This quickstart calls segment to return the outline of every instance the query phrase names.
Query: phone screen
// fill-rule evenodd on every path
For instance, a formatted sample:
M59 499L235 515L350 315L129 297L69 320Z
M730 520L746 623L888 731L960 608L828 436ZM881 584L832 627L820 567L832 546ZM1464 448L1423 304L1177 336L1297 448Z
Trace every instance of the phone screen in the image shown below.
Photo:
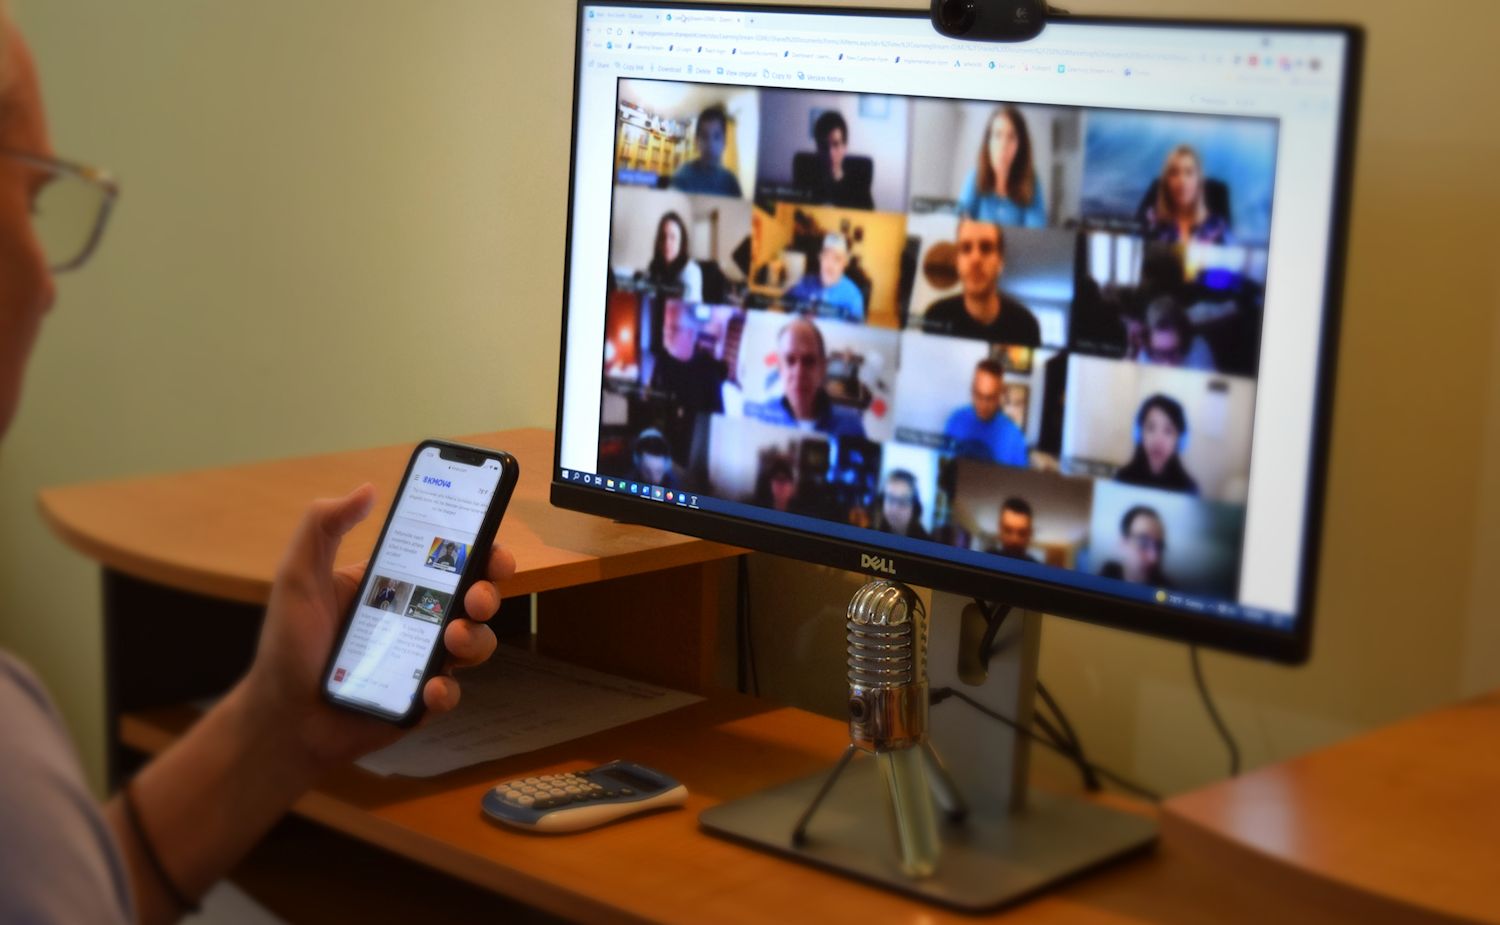
M405 715L419 692L422 676L450 608L463 606L454 596L485 515L501 477L501 462L490 458L477 465L444 458L439 447L425 447L414 460L358 594L353 615L326 683L330 695L398 716Z

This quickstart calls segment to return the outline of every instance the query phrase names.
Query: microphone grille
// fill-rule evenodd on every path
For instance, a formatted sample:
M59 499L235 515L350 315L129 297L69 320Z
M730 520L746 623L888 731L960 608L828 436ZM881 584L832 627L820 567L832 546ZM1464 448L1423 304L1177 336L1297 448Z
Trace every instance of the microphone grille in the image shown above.
M862 586L852 598L847 612L846 631L849 682L855 686L881 688L905 686L925 681L926 630L921 602L909 587L889 580L875 580Z

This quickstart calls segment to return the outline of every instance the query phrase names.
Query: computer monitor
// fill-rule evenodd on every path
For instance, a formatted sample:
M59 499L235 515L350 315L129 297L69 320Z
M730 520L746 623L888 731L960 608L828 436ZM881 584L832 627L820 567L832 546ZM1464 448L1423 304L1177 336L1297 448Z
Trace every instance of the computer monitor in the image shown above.
M1059 18L1034 41L1013 45L954 40L935 33L925 12L584 3L579 8L554 504L1040 611L1293 663L1309 651L1347 216L1360 35L1349 27Z

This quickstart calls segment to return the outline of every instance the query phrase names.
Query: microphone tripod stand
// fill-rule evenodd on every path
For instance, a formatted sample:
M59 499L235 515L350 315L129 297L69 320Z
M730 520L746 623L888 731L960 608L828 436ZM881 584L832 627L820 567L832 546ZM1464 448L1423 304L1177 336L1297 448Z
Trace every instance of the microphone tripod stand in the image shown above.
M962 822L968 811L955 781L943 766L927 735L929 697L926 676L926 613L921 601L906 585L878 579L864 585L851 600L846 625L850 691L850 743L796 823L792 833L793 845L806 845L808 825L851 761L862 752L872 755L877 763L902 870L910 877L927 877L934 873L942 850L932 806L941 806L950 823Z

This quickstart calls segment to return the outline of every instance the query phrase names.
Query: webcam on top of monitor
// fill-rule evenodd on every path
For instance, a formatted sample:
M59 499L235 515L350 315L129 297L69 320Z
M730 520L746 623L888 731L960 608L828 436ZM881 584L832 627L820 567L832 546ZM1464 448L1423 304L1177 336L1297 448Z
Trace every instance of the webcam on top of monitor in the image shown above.
M1033 39L1041 33L1049 15L1060 15L1066 12L1049 6L1046 0L931 0L931 19L934 28L943 35L953 38L995 42L1018 42Z

